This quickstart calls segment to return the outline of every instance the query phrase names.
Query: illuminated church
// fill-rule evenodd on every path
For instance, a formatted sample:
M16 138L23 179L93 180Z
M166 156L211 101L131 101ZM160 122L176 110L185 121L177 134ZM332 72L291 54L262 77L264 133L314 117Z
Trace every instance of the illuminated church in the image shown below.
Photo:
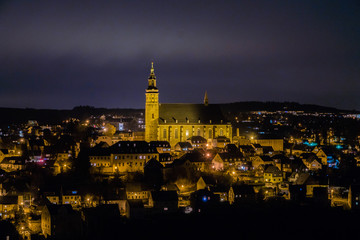
M222 113L219 105L208 103L207 93L205 93L204 104L159 103L159 91L156 85L156 77L154 71L153 62L151 65L150 75L148 79L148 86L146 90L145 119L145 141L168 141L173 148L178 142L184 142L194 136L201 136L210 141L218 137L225 137L231 140L232 136L232 128L231 124L227 122Z

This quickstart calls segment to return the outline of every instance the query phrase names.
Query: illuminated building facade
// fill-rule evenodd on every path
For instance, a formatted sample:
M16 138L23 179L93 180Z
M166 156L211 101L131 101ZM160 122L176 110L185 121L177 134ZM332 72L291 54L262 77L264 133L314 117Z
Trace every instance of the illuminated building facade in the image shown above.
M194 136L201 136L208 140L216 139L218 137L225 137L231 140L232 136L232 128L231 123L227 122L221 111L220 106L215 104L209 104L207 94L205 92L204 103L202 104L167 104L159 103L159 91L156 85L156 77L154 71L153 62L148 80L148 88L146 89L145 118L145 141L168 141L173 148L178 142L184 142Z
M89 154L90 164L94 172L106 174L122 173L135 172L143 172L145 164L151 159L159 159L159 154L156 148L152 146L148 143L144 141L120 141L109 147L104 147L96 146L91 149Z

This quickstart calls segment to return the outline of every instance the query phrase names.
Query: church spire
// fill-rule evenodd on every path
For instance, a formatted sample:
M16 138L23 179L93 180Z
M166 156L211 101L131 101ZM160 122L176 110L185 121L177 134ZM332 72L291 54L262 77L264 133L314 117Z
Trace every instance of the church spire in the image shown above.
M205 91L204 101L204 105L207 106L208 106L208 100L207 91Z
M155 77L153 62L151 62L150 77L149 75L148 82L148 89L157 89L156 86L156 75Z

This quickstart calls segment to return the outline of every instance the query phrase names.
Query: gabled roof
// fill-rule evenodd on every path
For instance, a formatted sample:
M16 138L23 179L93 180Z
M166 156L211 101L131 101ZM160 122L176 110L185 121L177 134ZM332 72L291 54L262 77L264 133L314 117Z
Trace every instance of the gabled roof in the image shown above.
M263 155L258 157L262 158L260 159L263 160L265 162L272 162L273 160L271 157L266 155Z
M154 148L158 147L162 147L171 148L170 143L167 141L151 141L149 145L151 146L149 147L156 147Z
M145 188L143 184L139 182L133 182L129 183L126 183L126 192L138 192L145 191Z
M218 153L222 160L227 161L231 160L229 159L234 160L236 159L241 160L243 158L243 154L241 152L233 154L231 153L226 152L222 153Z
M190 143L207 143L207 141L204 137L200 136L193 136L187 139L188 140L192 142Z
M183 124L188 122L192 124L200 122L202 124L209 124L211 120L211 124L226 124L226 119L223 114L219 105L215 104L210 104L206 106L203 104L159 104L159 124L167 123L176 124L176 123Z
M152 191L151 194L152 200L156 202L159 202L178 201L178 198L177 191Z
M234 194L255 194L254 187L250 185L234 185L232 186L231 186L233 190Z
M316 154L312 152L306 152L308 153L304 153L300 154L300 157L303 159L310 158L308 157L315 156L316 158Z
M203 179L203 181L204 181L206 185L210 185L215 186L217 183L217 179L211 176L207 175L203 176L201 176L198 181L201 179Z
M276 166L272 165L268 165L265 170L264 172L267 173L281 173L281 172Z
M264 146L262 147L263 149L264 154L265 153L274 152L274 150L272 146Z
M239 145L239 149L240 149L248 151L254 151L254 147L251 145Z
M302 160L309 164L314 163L312 162L316 161L321 164L321 162L319 158L315 155L315 156L312 155L307 158L305 158Z
M230 186L222 185L218 184L214 186L210 186L210 191L214 192L212 193L223 192L228 192L230 188Z
M108 148L109 147L108 143L102 141L100 142L93 147L95 148Z
M158 153L158 152L155 146L150 146L150 144L145 141L120 141L110 146L112 147L109 147L111 153L115 154L128 153Z
M291 160L289 158L282 154L278 154L273 156L272 155L272 159L276 162L277 162L281 163L280 162L283 164L290 164L291 162Z
M229 153L236 154L240 152L239 148L234 144L227 144L224 149L225 151Z
M153 158L151 159L145 163L145 164L144 168L147 169L162 169L163 167L163 165L157 160Z
M294 183L294 185L304 185L306 181L307 181L310 176L310 174L308 173L299 173L299 177L297 179Z
M145 141L120 141L116 143L109 147L104 147L98 146L98 145L90 149L89 154L89 156L110 156L110 154L130 154L135 153L133 154L140 153L158 153L157 148L153 146L149 146L151 145Z
M48 209L51 216L54 216L60 214L74 214L75 212L70 204L57 205L53 204L48 204L46 205L45 205Z
M5 157L1 162L0 164L7 164L20 165L24 165L26 160L24 157L20 156L14 156L10 157Z
M181 149L182 148L183 150L183 148L192 149L193 148L191 144L192 143L186 142L179 142L175 145L179 145Z
M0 153L1 152L4 154L8 154L8 152L9 154L8 149L0 149Z
M187 161L191 162L190 161L186 159L181 158L179 159L175 159L171 164L170 163L171 167L178 166L183 166L181 165L185 164L186 160Z
M190 161L191 162L204 162L209 161L210 163L210 160L206 158L203 154L198 151L194 151L187 153L183 155L180 159L185 159Z

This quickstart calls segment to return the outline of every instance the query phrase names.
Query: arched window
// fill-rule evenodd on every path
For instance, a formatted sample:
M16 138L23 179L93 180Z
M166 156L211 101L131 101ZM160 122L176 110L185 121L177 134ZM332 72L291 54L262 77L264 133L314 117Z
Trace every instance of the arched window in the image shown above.
M179 135L178 137L179 132L178 134L178 129L176 127L174 135L176 136L174 136L176 140L177 138L178 140Z
M154 112L152 115L152 119L154 119Z
M199 127L197 130L197 137L198 135L199 137L201 132Z
M224 135L224 132L222 128L220 128L220 132L219 135L222 136Z
M213 134L212 129L209 129L209 134L208 138L211 138L209 139L213 138Z
M163 132L163 138L166 139L167 137L167 131L164 127Z
M189 135L189 130L186 130L185 134L187 138Z

